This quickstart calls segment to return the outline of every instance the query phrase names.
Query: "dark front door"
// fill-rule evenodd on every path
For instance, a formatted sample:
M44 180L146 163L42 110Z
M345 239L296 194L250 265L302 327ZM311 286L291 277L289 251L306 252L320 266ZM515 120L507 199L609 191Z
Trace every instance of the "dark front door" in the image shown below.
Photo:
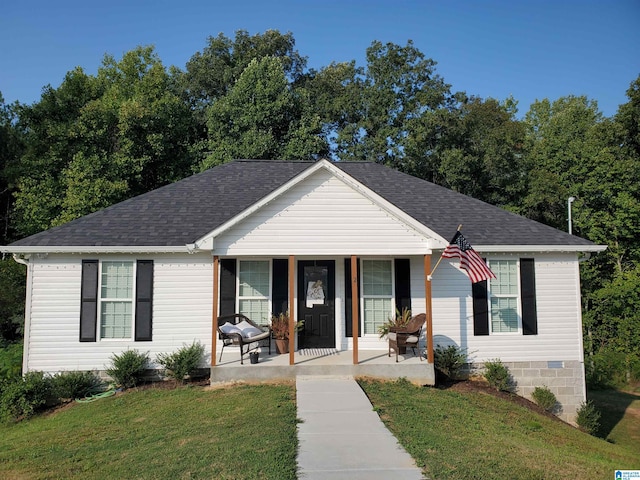
M335 347L335 262L331 260L320 260L316 261L298 261L298 320L305 321L299 333L299 347L304 348Z

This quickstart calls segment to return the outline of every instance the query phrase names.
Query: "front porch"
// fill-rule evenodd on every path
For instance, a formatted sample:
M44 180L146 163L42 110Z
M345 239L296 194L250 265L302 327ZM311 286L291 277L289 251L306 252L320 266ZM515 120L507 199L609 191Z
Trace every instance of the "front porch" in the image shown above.
M353 351L337 351L333 349L308 349L294 352L294 364L290 366L290 354L276 354L274 347L270 355L267 348L260 348L259 362L251 365L248 353L244 357L244 366L240 362L240 355L237 348L226 348L220 361L216 357L216 366L211 368L211 383L244 380L245 381L262 381L282 379L294 379L299 375L368 376L386 379L404 378L419 385L435 385L435 372L433 363L429 363L424 356L424 350L421 350L422 360L410 351L399 356L396 364L394 352L389 358L387 350L359 350L358 355L358 364L353 364Z

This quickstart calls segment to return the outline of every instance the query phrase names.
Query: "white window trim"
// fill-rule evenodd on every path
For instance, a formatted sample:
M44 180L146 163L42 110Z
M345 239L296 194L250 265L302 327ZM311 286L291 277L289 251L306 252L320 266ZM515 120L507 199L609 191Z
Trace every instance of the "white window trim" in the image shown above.
M369 333L364 333L366 321L364 315L365 317L365 298L380 298L385 299L390 297L383 295L365 295L364 290L364 261L386 261L390 262L391 268L391 303L392 311L388 313L389 317L395 315L396 296L395 287L395 265L394 258L382 257L373 257L371 258L360 258L360 273L359 277L360 289L360 297L359 302L360 308L360 312L362 312L362 337L379 338L379 334L377 332Z
M272 314L273 270L273 264L272 259L254 258L248 257L250 258L240 258L236 260L236 288L235 311L240 313L240 304L241 300L267 300L268 304L268 312L266 322L270 323ZM243 262L268 262L268 271L269 291L267 297L259 296L241 296L240 291L240 263ZM255 323L263 323L261 319Z
M491 257L486 260L489 267L491 268L491 261L504 261L506 260L515 261L516 265L516 271L517 293L515 294L516 302L517 326L517 330L510 332L494 332L493 329L491 302L492 297L501 298L513 298L515 295L499 294L492 294L491 289L491 280L487 280L487 296L489 323L489 329L490 335L502 336L521 335L523 334L522 320L522 301L520 266L520 259L511 257Z
M133 341L135 333L136 297L137 265L137 261L135 260L120 258L112 258L114 259L99 260L98 289L98 302L97 306L98 324L99 322L98 329L96 336L98 341L112 342L125 341ZM103 299L102 294L103 263L121 262L127 262L132 263L132 290L130 299L111 298ZM132 306L131 311L131 333L130 337L109 338L102 338L102 327L103 323L102 308L103 301L108 302L119 302L130 301Z

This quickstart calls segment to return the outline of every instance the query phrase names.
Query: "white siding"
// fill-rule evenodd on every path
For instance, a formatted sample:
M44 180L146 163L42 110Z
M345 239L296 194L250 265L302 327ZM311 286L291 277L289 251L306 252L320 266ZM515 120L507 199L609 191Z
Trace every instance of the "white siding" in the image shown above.
M152 360L159 352L171 352L197 339L204 344L207 355L211 353L212 258L209 254L165 255L146 256L154 261L153 342L108 340L93 342L79 342L80 283L82 256L52 255L44 259L33 258L31 268L32 294L27 325L26 369L53 372L64 370L104 370L109 364L112 355L130 348L149 353ZM480 336L473 336L473 312L470 281L466 275L445 260L440 264L432 279L434 336L434 343L454 343L469 350L471 361L478 362L498 358L506 362L563 360L582 362L581 322L577 260L574 254L535 254L538 320L538 335L511 334ZM352 341L344 336L344 256L335 256L336 264L336 345L343 349L351 349ZM412 255L411 260L411 289L413 314L426 311L423 255ZM387 349L387 342L375 335L359 338L359 349ZM101 256L100 260L128 258L134 260L146 257ZM534 255L520 255L530 258Z
M51 256L45 259L34 259L32 267L33 286L28 338L28 356L25 366L25 370L53 372L65 370L104 370L109 364L111 355L130 349L136 349L142 352L149 352L152 361L159 352L171 352L198 339L203 344L208 355L211 349L212 259L210 255L166 256L147 257L154 260L153 342L142 342L114 340L99 340L95 342L79 342L80 289L82 256ZM113 257L102 256L101 260L117 258L135 260L146 257Z
M345 254L370 255L420 254L428 250L428 239L325 170L320 170L221 235L214 240L214 253L222 255L341 255Z
M472 360L478 362L494 359L500 359L505 362L518 361L583 360L582 345L581 312L579 297L578 263L575 254L537 254L535 260L537 317L538 321L538 335L525 335L521 333L480 336L473 336L473 309L470 281L466 275L446 261L441 263L433 277L433 297L434 343L457 345L467 349ZM533 255L521 255L530 259Z

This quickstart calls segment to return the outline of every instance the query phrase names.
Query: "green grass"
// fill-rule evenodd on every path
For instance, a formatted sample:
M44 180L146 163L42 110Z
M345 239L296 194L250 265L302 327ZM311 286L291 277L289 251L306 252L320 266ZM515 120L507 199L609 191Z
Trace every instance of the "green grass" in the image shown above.
M599 435L608 441L617 445L630 447L640 450L640 392L627 391L623 392L615 390L604 390L602 391L593 391L589 392L588 397L595 405L601 413Z
M457 392L452 389L442 390L415 386L406 381L384 382L361 380L360 383L383 420L429 478L441 480L452 479L476 479L480 480L503 479L594 479L613 478L615 469L640 469L640 449L631 445L613 444L586 434L553 418L542 416L524 407L483 392Z
M172 390L154 388L142 391L134 391L88 404L75 404L71 407L9 426L0 426L0 478L19 479L101 479L110 478L133 479L295 479L297 449L295 391L293 384L278 385L240 385L224 389L208 390L198 387L185 387Z
M126 393L87 404L77 404L12 425L0 426L0 479L99 479L110 478L143 479L295 479L297 444L294 384L241 385L215 390L192 386L173 389L154 388ZM603 412L603 427L607 440L592 437L555 419L540 415L524 407L483 392L443 390L415 386L406 381L388 382L359 380L381 417L429 478L436 480L495 479L593 479L612 478L616 469L636 469L640 468L638 395L596 391L594 402L609 413Z

